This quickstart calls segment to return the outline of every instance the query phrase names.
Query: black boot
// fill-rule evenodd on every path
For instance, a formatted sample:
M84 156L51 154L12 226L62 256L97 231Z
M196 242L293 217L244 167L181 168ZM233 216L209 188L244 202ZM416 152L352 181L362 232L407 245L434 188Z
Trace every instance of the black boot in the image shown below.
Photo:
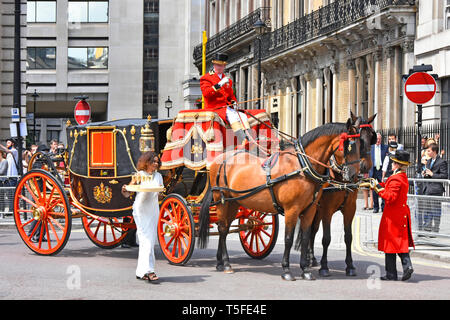
M401 260L402 265L403 269L403 276L401 280L404 281L409 280L414 271L412 265L409 253L401 253L399 254L398 254Z
M399 278L397 278L396 259L396 254L385 253L385 263L386 275L381 277L380 279L383 280L388 280L395 281Z

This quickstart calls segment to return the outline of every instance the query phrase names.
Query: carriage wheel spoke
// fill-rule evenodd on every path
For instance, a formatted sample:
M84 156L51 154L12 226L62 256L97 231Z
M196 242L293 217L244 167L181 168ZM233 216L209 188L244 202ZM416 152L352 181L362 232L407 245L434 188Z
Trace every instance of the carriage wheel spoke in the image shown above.
M174 236L175 242L174 240L174 244L172 250L172 256L175 256L176 249L177 247L177 243L178 239L177 238L176 240Z
M34 207L38 207L36 203L38 203L37 199L34 204L30 199L29 199L26 197L22 195L21 195L18 197L28 203ZM32 192L30 192L34 200L35 198L36 199L35 196ZM26 188L29 189L29 188L25 183Z
M49 223L55 237L58 243L60 240L55 229L55 227L54 227L51 219L49 219Z
M50 221L53 221L51 222L55 223L55 225L61 229L61 231L65 232L64 231L65 228L57 221L53 218L51 217L49 217Z
M266 246L266 244L263 239L262 235L259 233L257 235L260 239L261 243L262 243L264 249Z
M174 236L169 240L170 241L166 243L165 250L168 250L170 245L175 238Z

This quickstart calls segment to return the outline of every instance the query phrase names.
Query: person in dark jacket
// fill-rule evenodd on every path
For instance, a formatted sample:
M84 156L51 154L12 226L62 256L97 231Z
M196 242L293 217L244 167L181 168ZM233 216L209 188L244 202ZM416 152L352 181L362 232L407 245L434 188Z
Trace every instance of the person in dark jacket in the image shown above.
M371 154L373 166L369 173L370 178L375 178L378 182L382 182L382 167L385 156L388 154L388 146L383 144L382 143L382 137L380 133L377 133L377 139L376 144L371 146ZM374 190L372 193L373 199L373 203L374 213L378 213L380 209L379 200L378 194ZM385 210L384 209L384 201L382 198L381 211Z
M426 152L429 158L423 171L422 174L425 179L448 179L448 166L446 161L439 156L439 149L438 145L433 143L429 145ZM441 212L441 207L439 202L431 200L429 200L427 204L427 212L424 217L424 230L426 231L438 233L440 224ZM425 182L423 188L423 194L433 196L442 196L445 190L444 189L443 183L437 182Z

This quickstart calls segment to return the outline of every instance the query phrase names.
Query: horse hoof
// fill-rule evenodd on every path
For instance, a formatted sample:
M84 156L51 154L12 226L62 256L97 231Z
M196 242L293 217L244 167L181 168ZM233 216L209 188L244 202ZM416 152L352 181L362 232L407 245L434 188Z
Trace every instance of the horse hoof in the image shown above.
M225 270L224 265L217 265L216 268L217 271L224 271Z
M330 277L330 273L328 269L320 269L319 271L319 275L322 277Z
M229 274L233 274L234 272L234 271L231 266L228 266L224 268L224 273Z
M288 281L296 281L296 280L290 272L287 272L285 273L281 276L283 280Z
M312 274L311 272L304 272L301 276L302 279L305 280L315 280L315 278Z
M355 269L350 269L346 270L346 276L355 276L357 275Z

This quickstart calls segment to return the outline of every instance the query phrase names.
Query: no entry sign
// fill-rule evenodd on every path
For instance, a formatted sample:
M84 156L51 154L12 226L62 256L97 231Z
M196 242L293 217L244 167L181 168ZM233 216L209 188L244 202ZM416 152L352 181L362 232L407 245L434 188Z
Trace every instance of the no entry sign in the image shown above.
M412 102L416 104L423 104L431 100L434 96L436 92L436 83L434 78L429 74L425 72L417 72L409 76L405 83L405 93L408 99Z
M91 109L89 104L84 100L80 100L75 106L74 115L76 122L80 125L86 124L89 121L91 113Z

